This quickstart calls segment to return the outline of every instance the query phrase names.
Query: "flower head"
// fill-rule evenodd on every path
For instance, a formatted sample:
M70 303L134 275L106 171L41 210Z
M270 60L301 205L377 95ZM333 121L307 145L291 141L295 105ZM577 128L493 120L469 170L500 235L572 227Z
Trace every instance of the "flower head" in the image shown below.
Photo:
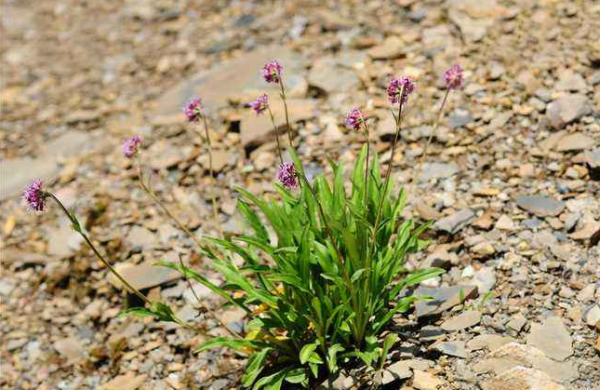
M265 111L268 107L268 95L265 93L253 101L249 103L249 106L254 110L257 115L259 115Z
M47 195L42 189L42 183L40 179L35 179L25 190L23 194L23 199L26 201L30 208L36 211L44 211Z
M279 83L283 68L282 67L277 60L273 60L264 65L262 72L264 78L267 83Z
M141 136L137 135L134 136L124 141L122 145L122 149L124 156L128 158L132 158L138 151L138 149L142 141L142 140Z
M187 104L184 109L184 112L189 122L198 122L200 119L202 114L201 111L201 106L202 102L200 98L192 98Z
M358 109L352 109L347 115L345 120L345 124L347 128L355 130L359 130L360 126L364 121L364 116L362 111Z
M289 189L298 187L298 182L294 164L290 162L285 162L287 163L280 164L278 174L278 179L283 186Z
M443 77L445 84L448 89L456 89L461 87L463 79L463 70L460 65L456 64L448 69L443 73Z
M398 104L403 105L407 102L408 97L414 90L416 85L414 81L408 77L404 77L392 79L388 87L387 92L389 100L392 104Z

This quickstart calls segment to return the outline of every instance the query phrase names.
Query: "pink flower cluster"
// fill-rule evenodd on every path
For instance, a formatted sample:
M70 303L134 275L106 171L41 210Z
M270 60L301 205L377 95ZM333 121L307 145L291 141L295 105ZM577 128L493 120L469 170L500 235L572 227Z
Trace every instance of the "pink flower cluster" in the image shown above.
M140 146L142 141L142 137L138 135L135 135L129 139L125 140L122 145L122 149L124 156L128 158L132 158L138 151L139 146Z
M23 194L23 198L31 209L37 211L44 211L46 200L47 195L42 189L42 183L40 179L35 179L25 190Z
M290 189L298 187L298 181L296 172L294 164L290 162L285 162L287 163L280 164L278 174L278 179L282 185L286 188Z
M264 65L262 72L263 73L263 77L267 83L279 83L280 81L283 68L282 67L277 60L273 60Z
M415 89L416 85L414 81L409 77L403 76L404 77L392 79L388 87L387 92L389 100L392 104L398 104L402 107L407 101L409 96Z
M451 67L444 72L443 77L445 84L448 89L457 89L462 86L463 78L463 70L460 65L456 64Z
M347 115L345 121L345 123L346 127L352 130L359 130L359 129L361 125L364 121L364 116L361 110L357 109L352 109Z
M265 93L253 101L249 103L249 105L255 112L258 115L262 114L268 107L268 95Z
M187 104L184 109L184 112L189 122L198 122L200 119L202 114L201 109L202 102L200 98L192 98Z

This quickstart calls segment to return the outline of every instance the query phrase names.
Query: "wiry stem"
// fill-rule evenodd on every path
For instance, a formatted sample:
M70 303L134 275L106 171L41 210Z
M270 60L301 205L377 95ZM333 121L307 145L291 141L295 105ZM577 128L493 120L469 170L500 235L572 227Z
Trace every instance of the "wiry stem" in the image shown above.
M209 134L206 116L202 114L201 116L203 120L204 129L209 151L209 172L214 185L215 180L213 168L212 147ZM211 194L211 199L213 212L213 216L214 220L217 225L221 237L223 237L223 233L221 224L218 215L216 199L214 188Z
M368 192L369 182L369 170L370 148L370 136L369 129L367 123L366 118L362 117L361 113L361 121L364 127L367 139L367 150L365 170L365 193L364 197L365 207L365 212L368 217L368 206L369 208L368 199L369 190Z
M389 158L384 184L383 191L380 197L376 219L373 231L372 236L373 245L375 245L375 240L378 228L381 221L382 209L384 200L387 194L392 168L395 152L401 128L403 102L402 98L404 90L403 86L400 92L400 98L398 103L399 107L398 117L396 119L396 131L392 146L390 160Z
M284 106L286 125L289 142L292 149L296 149L294 147L292 133L291 125L290 124L288 108L284 85L282 77L279 71L278 72L278 78L281 91L281 96Z
M141 165L141 158L138 153L137 165L139 182L141 187L166 214L176 223L179 228L183 231L200 247L202 246L200 240L176 217L170 211L158 197L153 190L148 187L144 181Z
M96 256L108 269L129 291L138 297L144 302L149 305L153 303L136 288L129 283L99 252L88 237L87 234L82 231L79 222L66 208L62 203L54 194L47 192L46 194L53 199L67 216L71 222L75 231L80 234L88 246L94 253Z
M420 172L423 162L426 157L428 150L430 144L439 126L447 99L452 88L447 88L445 93L439 110L438 111L435 124L428 138L422 154L419 159L416 169L413 173L413 177L411 181L411 188L409 192L411 195L416 186L416 181Z
M275 121L273 113L269 105L267 107L272 125L276 134L277 146L280 163L283 164L283 156L280 143L279 135L279 131L275 123Z

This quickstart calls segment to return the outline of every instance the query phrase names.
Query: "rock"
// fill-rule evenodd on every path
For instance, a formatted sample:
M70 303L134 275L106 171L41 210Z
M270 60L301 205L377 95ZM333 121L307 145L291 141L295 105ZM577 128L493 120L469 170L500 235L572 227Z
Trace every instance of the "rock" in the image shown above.
M258 116L253 112L245 111L242 116L240 129L242 145L246 148L254 148L264 143L271 141L275 141L276 134L268 115L262 115ZM288 104L290 115L290 121L293 123L306 120L314 117L317 106L317 101L311 100L289 99ZM276 122L280 132L281 141L287 140L284 108L280 104L272 106Z
M576 297L578 301L583 302L587 302L593 300L595 291L596 291L596 286L594 283L590 283L580 291L579 292Z
M158 239L155 234L146 228L141 226L136 225L131 228L125 239L128 245L132 248L138 248L141 250L148 250L154 248L158 245Z
M585 321L589 326L596 326L600 321L600 305L596 304L589 308L584 315Z
M503 373L489 380L485 381L482 385L482 390L564 390L564 387L556 383L546 374L542 371L518 366L506 371Z
M542 324L532 323L531 330L527 338L527 344L536 347L545 353L549 357L558 361L563 361L573 354L572 341L571 337L562 320L560 317L555 316L547 318Z
M472 247L472 252L480 256L477 257L483 257L493 255L496 251L494 247L489 243L487 241L485 242L481 242Z
M464 286L458 285L457 286L434 288L426 287L420 287L415 290L414 295L417 296L431 296L433 299L426 301L417 301L416 306L416 313L417 317L423 317L438 314L454 306L462 303L460 299L472 299L478 296L477 287L473 286Z
M560 140L555 149L560 152L581 150L590 149L595 146L595 140L583 134L579 133L576 133L567 135Z
M527 322L527 320L523 315L519 314L515 316L507 323L506 327L510 329L517 333L520 332Z
M172 269L164 267L151 265L147 264L135 265L121 263L115 266L115 267L121 274L131 285L139 290L142 290L162 285L176 280L182 277L180 273ZM108 279L111 284L117 288L123 288L120 282L111 273Z
M43 155L35 159L32 159L28 157L2 161L0 165L0 182L2 183L0 195L0 200L5 200L14 196L19 195L24 191L25 187L31 183L34 179L39 178L44 181L56 175L59 170L58 164L54 158L50 156Z
M422 171L419 174L419 181L424 181L426 182L435 179L445 179L450 177L454 175L459 172L458 166L454 163L427 163L423 165Z
M382 378L382 385L387 385L397 380L410 378L413 375L408 361L400 361L390 365L384 370Z
M351 90L355 90L359 88L361 84L360 80L354 71L346 66L339 64L337 60L330 57L326 57L316 61L310 71L308 77L308 83L313 86L329 94Z
M508 216L504 214L497 220L495 227L496 229L510 231L515 230L515 226L513 220Z
M467 342L467 348L471 350L478 350L486 348L491 351L495 350L515 340L511 337L494 334L482 334L484 335L479 335Z
M500 8L495 0L484 0L480 1L472 0L447 0L446 5L448 12L449 19L458 26L465 40L471 43L477 42L483 39L487 35L488 28L492 26L494 22L493 17L499 14Z
M420 217L426 220L435 220L440 219L442 215L435 209L428 204L423 198L419 198L415 204L415 208Z
M473 121L473 117L469 112L465 111L461 111L454 113L448 117L447 122L448 120L448 126L453 130L464 126Z
M146 374L136 376L134 372L128 372L127 374L115 377L114 379L106 383L101 386L101 390L137 390L146 380L147 375Z
M570 70L568 70L561 73L560 78L556 85L555 84L555 89L559 91L578 92L584 92L586 88L586 84L585 80L581 75Z
M537 216L543 217L548 216L557 216L565 209L565 203L546 196L519 196L516 201L517 205L521 208Z
M58 340L54 343L54 347L58 353L65 357L69 364L74 364L79 363L85 359L85 351L82 345L80 340L74 337L67 338Z
M440 388L445 383L435 376L425 371L415 370L414 375L412 386L416 389L421 390L435 390Z
M443 342L439 341L430 346L429 349L435 350L440 352L446 355L453 356L466 359L468 356L467 350L465 348L465 343L462 341L455 341Z
M445 332L439 327L430 325L426 325L421 328L419 332L419 339L422 341L426 341L430 342L432 341L436 341L441 338L445 337Z
M60 260L68 257L74 254L80 247L83 240L80 234L79 234L72 229L70 221L65 217L61 217L58 221L59 227L48 231L48 246L47 250L48 254ZM84 221L79 221L84 225Z
M372 59L377 60L390 60L399 58L405 55L404 51L406 46L402 39L396 36L390 36L385 39L382 43L368 50L368 54Z
M306 92L305 82L301 76L304 72L305 61L302 57L286 47L278 46L271 46L261 50L242 54L237 58L218 64L207 71L203 71L174 87L159 98L157 106L156 116L170 115L175 112L179 112L189 99L195 96L201 96L205 107L210 111L226 106L230 99L245 99L249 101L260 94L266 92L274 99L279 95L279 87L274 84L267 84L262 78L260 72L265 63L276 58L284 68L283 76L288 97L303 97ZM185 121L184 115L180 115L181 124Z
M466 311L456 316L451 318L447 320L442 323L441 328L448 332L453 332L468 328L473 326L479 323L481 319L481 313L478 311Z
M575 94L569 94L561 97L549 104L546 111L550 124L555 128L561 128L568 124L577 120L584 116L589 115L592 111L591 105L585 95Z
M465 209L443 218L439 220L433 225L434 229L443 231L447 232L451 234L455 234L468 224L475 216L474 212L469 209Z

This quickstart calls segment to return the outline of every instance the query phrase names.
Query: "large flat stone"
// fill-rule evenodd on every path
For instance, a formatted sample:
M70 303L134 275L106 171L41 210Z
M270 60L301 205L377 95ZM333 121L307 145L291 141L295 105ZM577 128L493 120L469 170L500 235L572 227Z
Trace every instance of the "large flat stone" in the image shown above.
M435 288L425 287L419 287L413 294L417 296L429 296L433 298L430 300L419 300L416 304L416 313L417 317L423 317L438 314L452 307L461 303L461 299L474 298L477 296L477 287L473 286L464 286L458 285L456 286Z
M573 354L572 339L568 331L560 317L554 316L546 319L542 324L532 323L530 333L527 337L527 344L535 347L539 349L552 359L559 361L563 361Z
M543 217L548 216L557 216L565 209L565 203L550 197L544 196L519 196L516 201L517 205L521 208L537 216Z
M229 99L244 98L250 99L251 96L267 92L273 101L278 95L279 91L278 85L266 83L261 76L261 70L265 63L277 59L283 67L283 78L290 96L297 94L296 87L306 90L306 83L302 76L306 73L304 69L305 61L300 55L285 47L279 46L271 46L257 51L245 53L234 59L223 62L208 70L200 72L191 78L180 83L169 90L159 99L156 112L157 116L169 116L175 113L180 113L182 108L190 98L197 96L201 97L204 105L210 111L227 105ZM181 121L185 121L185 117L181 115ZM298 95L303 95L302 90Z

